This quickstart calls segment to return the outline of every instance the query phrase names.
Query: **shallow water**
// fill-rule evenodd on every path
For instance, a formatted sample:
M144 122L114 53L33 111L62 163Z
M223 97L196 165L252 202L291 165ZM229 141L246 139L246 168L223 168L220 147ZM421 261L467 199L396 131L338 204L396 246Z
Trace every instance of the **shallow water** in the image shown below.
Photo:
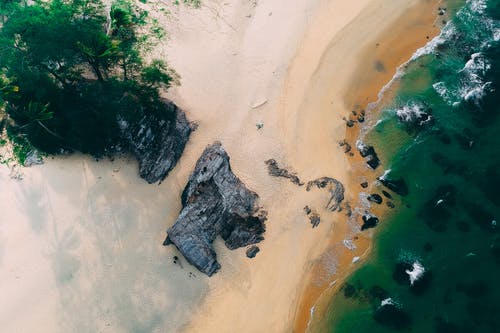
M399 82L395 98L380 109L380 119L363 139L378 148L385 170L390 169L389 178L403 178L408 185L409 194L403 198L391 192L396 208L383 220L378 228L371 258L352 274L330 303L324 331L333 332L390 332L395 331L430 332L500 332L500 242L497 223L500 218L500 196L497 192L500 185L500 149L498 137L500 130L500 0L474 0L465 2L453 1L458 8L439 36L409 64ZM384 205L389 199L384 197Z

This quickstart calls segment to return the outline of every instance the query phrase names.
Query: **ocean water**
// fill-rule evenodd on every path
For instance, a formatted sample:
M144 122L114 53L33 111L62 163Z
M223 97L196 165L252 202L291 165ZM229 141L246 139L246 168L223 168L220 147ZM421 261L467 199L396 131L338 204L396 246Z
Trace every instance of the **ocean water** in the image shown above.
M406 68L398 83L394 99L380 110L380 119L362 140L374 145L379 153L388 178L402 178L408 186L408 196L401 197L390 191L396 206L381 222L375 232L373 254L347 280L330 302L327 317L322 319L322 331L339 333L350 332L437 332L441 333L478 332L500 332L500 59L500 0L469 0L450 3L451 17L439 36L418 52ZM378 185L377 192L381 193L382 187Z

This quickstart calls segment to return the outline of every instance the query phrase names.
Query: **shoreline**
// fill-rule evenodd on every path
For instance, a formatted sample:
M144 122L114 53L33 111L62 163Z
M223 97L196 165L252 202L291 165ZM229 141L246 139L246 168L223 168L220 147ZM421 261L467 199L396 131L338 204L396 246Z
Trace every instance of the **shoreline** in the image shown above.
M393 91L397 89L397 81L396 76L401 68L419 48L425 45L440 33L440 26L436 24L438 20L437 9L442 1L437 0L418 4L389 24L387 28L374 38L375 44L367 46L360 57L360 66L352 76L352 81L350 86L355 87L354 92L346 95L345 102L353 111L368 110L376 105L377 109L386 101L392 98ZM324 318L329 300L340 288L344 279L358 267L371 252L374 230L363 233L359 232L355 237L354 242L356 246L355 252L344 248L340 251L339 268L335 276L335 280L329 284L319 287L315 286L310 282L304 289L304 296L298 311L295 328L295 332L321 332L329 330L321 320L313 318ZM369 193L375 189L374 183L376 179L383 171L380 166L376 171L368 168L364 160L355 149L355 142L369 125L365 123L360 126L356 124L353 128L347 128L345 140L352 146L355 152L351 160L351 188L359 188L359 192ZM383 220L393 212L385 206L371 204L370 211ZM373 63L383 66L384 70L380 70L374 75L370 68ZM377 120L377 115L367 113L365 122ZM362 189L359 184L365 180L371 185L366 189ZM404 35L403 43L397 43L399 35ZM363 207L359 196L355 207ZM383 46L395 44L397 48L388 49ZM353 262L353 257L358 257L359 261ZM357 119L348 113L346 117ZM305 310L310 308L310 316Z
M171 89L167 95L185 110L189 119L198 123L198 130L193 133L179 162L161 185L148 185L138 177L136 163L122 160L96 162L80 155L50 159L43 165L24 170L26 178L19 182L10 180L2 169L0 179L8 185L0 189L0 205L8 221L0 225L0 270L6 280L0 287L12 307L29 311L29 318L11 319L8 310L0 311L0 321L17 332L43 327L50 331L152 331L221 332L292 331L303 326L310 311L311 285L320 291L342 267L349 267L353 254L364 256L362 243L370 244L369 237L357 240L358 250L339 259L338 252L347 251L341 241L347 237L354 237L355 228L345 223L344 213L332 213L323 208L327 199L326 191L314 190L308 192L286 180L269 176L264 160L272 158L305 181L325 176L335 177L346 185L346 200L353 202L358 199L359 181L351 170L352 162L337 144L354 130L347 131L343 117L349 115L355 96L344 97L351 87L363 83L351 80L375 70L366 59L372 41L365 37L375 35L415 4L426 0L409 0L396 4L391 0L362 0L349 4L339 0L298 0L293 6L282 0L258 3L206 1L199 10L175 5L167 7L173 14L164 15L158 10L151 11L170 34L169 43L160 43L157 50L181 75L182 85ZM251 260L245 257L244 248L230 252L219 238L214 245L223 269L210 279L197 272L181 258L182 265L174 264L172 258L180 255L173 246L161 247L166 228L173 224L180 210L180 193L203 149L217 139L230 156L232 170L248 188L259 194L261 204L269 213L266 232L257 257ZM303 211L305 204L315 208L321 216L321 224L313 230ZM310 269L317 273L314 280L304 275ZM162 2L151 0L146 6L162 6ZM324 55L333 48L333 60ZM83 308L79 317L73 314Z

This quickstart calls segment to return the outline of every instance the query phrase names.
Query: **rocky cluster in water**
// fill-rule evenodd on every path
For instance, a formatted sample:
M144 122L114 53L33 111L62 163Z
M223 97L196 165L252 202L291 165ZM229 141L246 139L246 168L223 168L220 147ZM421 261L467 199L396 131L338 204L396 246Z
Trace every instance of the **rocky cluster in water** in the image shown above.
M217 272L221 267L217 260L217 256L212 244L219 234L224 240L226 246L230 249L234 249L257 243L264 239L266 212L257 206L258 195L247 188L234 174L231 170L228 155L220 143L216 142L205 149L197 163L182 194L181 200L183 208L174 225L167 230L168 235L163 245L174 244L188 261L200 271L210 276ZM258 251L258 247L251 247L247 252L247 257L254 257Z

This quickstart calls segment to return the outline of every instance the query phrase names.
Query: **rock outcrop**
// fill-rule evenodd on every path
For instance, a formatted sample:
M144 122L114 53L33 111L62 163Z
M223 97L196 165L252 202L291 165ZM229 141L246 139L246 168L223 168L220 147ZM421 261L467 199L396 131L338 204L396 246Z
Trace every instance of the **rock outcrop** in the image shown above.
M298 177L295 173L292 173L285 169L279 167L277 162L273 159L268 159L270 160L265 161L265 163L268 167L268 171L271 176L277 177L281 177L285 178L290 179L291 182L299 186L303 186L304 184Z
M176 117L170 119L161 115L149 113L144 115L137 121L130 122L119 118L119 124L125 140L129 144L129 149L139 162L139 175L149 183L154 183L163 180L180 159L193 128L183 112L172 102L165 101L167 109Z
M253 258L258 254L256 253L260 252L260 248L258 246L252 245L246 251L246 256L249 258Z
M375 194L370 194L367 198L368 201L378 204L381 204L383 202L383 198L378 194L374 193Z
M326 207L331 211L340 211L341 209L340 205L344 198L344 194L345 190L343 184L337 180L333 178L329 177L324 177L308 182L306 189L309 192L313 186L317 186L319 188L327 188L330 193L330 199Z
M380 165L380 161L377 155L373 146L369 146L362 143L362 142L358 141L356 145L359 152L362 157L365 158L366 163L373 169L375 169Z
M384 175L382 176L377 178L384 186L400 196L404 196L408 195L409 192L408 187L405 180L401 178L397 179L391 179L386 176L388 175Z
M361 231L367 230L368 229L373 228L377 226L379 222L379 219L375 216L370 214L366 214L362 216L363 224L361 227Z
M182 194L181 200L183 208L174 225L167 230L168 235L163 245L174 244L189 262L202 272L210 276L217 272L221 267L216 258L216 253L212 245L218 234L224 239L227 247L233 249L257 243L263 240L264 224L266 213L257 206L258 195L250 190L232 173L229 162L229 157L219 142L217 142L206 148L196 165Z

